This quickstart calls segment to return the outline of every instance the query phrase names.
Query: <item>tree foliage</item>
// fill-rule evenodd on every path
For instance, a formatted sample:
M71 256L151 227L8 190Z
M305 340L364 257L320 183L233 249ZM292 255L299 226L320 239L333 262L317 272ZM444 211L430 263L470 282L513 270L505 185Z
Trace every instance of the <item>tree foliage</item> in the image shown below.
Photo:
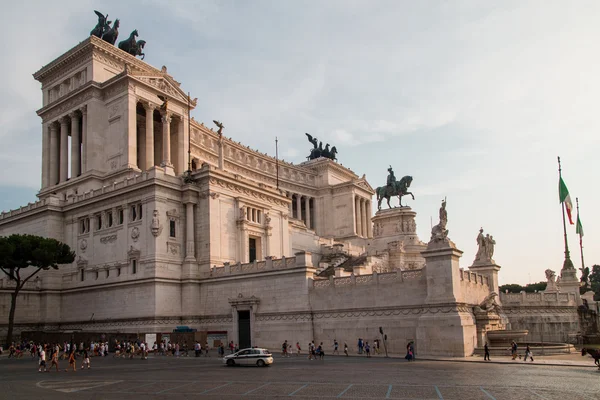
M594 300L596 301L600 301L600 265L593 265L590 273L589 278L591 289L591 290L595 292Z
M71 251L69 246L57 240L33 235L24 235L14 234L7 237L0 237L0 269L11 281L15 282L15 287L11 296L11 304L7 340L7 346L12 342L12 336L17 297L19 292L29 280L43 270L58 269L59 264L68 264L73 262L75 258L75 253Z
M537 291L539 292L545 290L548 282L536 282L538 283L529 284L524 286L517 284L506 284L499 287L499 292L505 292L507 289L509 293L519 293L522 291L529 293L533 293Z

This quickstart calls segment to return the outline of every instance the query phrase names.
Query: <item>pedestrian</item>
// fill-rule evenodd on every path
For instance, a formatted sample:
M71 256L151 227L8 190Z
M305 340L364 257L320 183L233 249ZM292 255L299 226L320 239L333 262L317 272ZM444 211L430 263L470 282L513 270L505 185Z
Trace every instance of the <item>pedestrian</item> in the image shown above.
M296 356L300 356L301 352L301 348L299 344L299 341L298 343L297 341L296 346L297 351Z
M308 347L308 359L311 360L312 360L313 350L312 345L313 347L312 342L309 342Z
M84 366L87 366L87 369L91 369L89 355L86 349L83 352L83 360L82 364L81 369L84 369Z
M365 349L366 357L369 358L371 357L370 352L370 346L368 342L368 340L365 344Z
M363 342L361 338L358 338L358 342L357 344L358 350L358 354L362 354L363 352Z
M339 345L337 341L337 340L334 339L334 349L333 354L338 354L339 356L339 352L338 349Z
M512 360L516 360L516 359L518 355L518 347L515 341L514 340L511 344L511 346Z
M412 361L414 356L411 350L411 343L409 342L406 347L407 353L405 357L406 360L410 362L411 361Z
M207 341L205 343L205 357L210 357L209 352L209 345Z
M288 344L287 346L287 341L286 339L282 345L281 349L282 351L281 355L282 357L286 357L287 356L287 352Z
M488 343L486 342L484 346L484 360L490 361L490 356Z
M412 357L413 362L416 358L414 347L414 342L411 341L409 344L409 349L412 356Z
M344 344L344 352L346 356L349 356L348 351L348 346L346 342Z
M58 357L58 345L55 346L54 345L52 350L51 357L51 365L50 370L54 367L56 368L56 372L59 372Z
M44 372L48 372L48 370L46 366L46 353L44 349L45 348L41 348L38 354L39 358L39 365L38 372L42 372L42 368L44 368Z
M68 359L69 363L69 367L72 367L72 369L75 373L76 371L76 366L75 355L74 351L72 351L69 353L69 357ZM64 371L67 372L68 372L68 368Z
M525 352L524 362L526 362L528 358L528 356L531 360L532 363L534 361L531 350L530 351L530 346L527 344Z

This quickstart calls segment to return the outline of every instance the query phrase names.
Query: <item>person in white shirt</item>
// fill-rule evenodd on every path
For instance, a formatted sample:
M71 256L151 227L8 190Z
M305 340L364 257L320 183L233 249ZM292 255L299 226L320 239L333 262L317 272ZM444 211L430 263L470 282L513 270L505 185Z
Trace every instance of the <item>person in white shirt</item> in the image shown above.
M44 372L48 372L47 368L46 367L46 353L43 347L42 346L39 352L39 367L38 372L42 372L42 367L44 368Z

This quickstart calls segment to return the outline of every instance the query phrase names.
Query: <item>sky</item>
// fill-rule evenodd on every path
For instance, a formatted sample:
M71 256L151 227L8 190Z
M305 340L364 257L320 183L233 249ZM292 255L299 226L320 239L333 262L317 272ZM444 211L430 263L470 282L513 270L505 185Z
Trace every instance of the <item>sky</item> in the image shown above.
M6 210L35 201L41 178L41 121L34 112L41 107L40 85L31 74L85 39L98 21L94 9L120 20L120 42L135 28L146 42L145 61L159 69L162 65L199 103L191 115L199 121L221 120L226 126L224 134L253 148L274 155L277 136L281 158L296 163L304 161L312 145L306 140L305 131L338 148L338 162L367 178L372 187L386 185L387 167L392 166L398 178L411 174L415 200L402 199L417 212L417 230L421 240L427 242L442 199L447 198L449 236L463 252L461 267L470 267L477 251L476 237L480 226L497 240L494 259L501 267L500 284L542 282L546 268L560 271L564 257L563 226L559 201L557 156L562 156L563 176L573 198L580 198L586 265L600 264L599 208L592 205L600 196L599 169L593 160L600 149L600 113L596 111L600 89L600 54L598 50L600 1L383 1L336 0L268 1L203 0L193 1L37 1L13 2L3 10L4 31L10 33L0 46L5 62L0 63L0 141L0 158L5 168L0 177L0 209ZM582 265L574 226L566 227L575 267Z

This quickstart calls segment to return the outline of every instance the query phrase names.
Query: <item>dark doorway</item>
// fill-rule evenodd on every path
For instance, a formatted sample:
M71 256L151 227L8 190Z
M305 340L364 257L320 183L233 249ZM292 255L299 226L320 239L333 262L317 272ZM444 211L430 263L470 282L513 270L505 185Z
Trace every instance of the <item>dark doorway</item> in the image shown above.
M249 238L249 262L253 262L255 261L257 257L256 244L256 239L254 238Z
M239 349L250 348L251 346L250 316L250 311L238 311L238 325L239 345Z

